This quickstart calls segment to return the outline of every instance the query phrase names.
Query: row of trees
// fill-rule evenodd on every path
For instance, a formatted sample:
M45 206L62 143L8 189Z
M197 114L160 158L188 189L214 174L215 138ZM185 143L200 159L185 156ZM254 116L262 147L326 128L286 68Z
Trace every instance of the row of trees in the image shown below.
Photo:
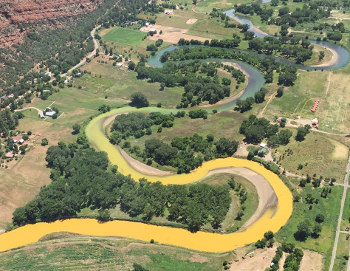
M46 160L51 171L52 182L48 186L43 186L37 196L23 207L17 208L13 214L13 225L19 226L40 221L52 221L74 217L84 208L99 209L102 216L104 210L111 209L119 205L122 211L130 215L145 220L151 220L153 216L163 216L168 213L167 219L188 225L189 229L193 231L199 230L204 223L210 223L217 228L223 220L229 208L231 201L228 186L212 186L201 184L187 186L183 185L172 185L164 186L160 182L150 183L145 178L137 182L130 178L118 173L116 167L110 168L107 155L101 152L97 152L91 148L80 147L76 144L67 145L61 142L56 146L50 147L47 152Z

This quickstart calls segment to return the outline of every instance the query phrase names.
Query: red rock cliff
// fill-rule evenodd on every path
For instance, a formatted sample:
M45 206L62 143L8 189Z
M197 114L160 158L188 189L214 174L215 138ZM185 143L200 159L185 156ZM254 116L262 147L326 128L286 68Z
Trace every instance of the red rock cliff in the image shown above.
M70 17L89 12L97 8L99 4L103 2L103 0L0 0L0 47L7 47L22 40L24 34L22 30L18 28L18 23L31 22L35 22L49 19L53 20L59 17Z

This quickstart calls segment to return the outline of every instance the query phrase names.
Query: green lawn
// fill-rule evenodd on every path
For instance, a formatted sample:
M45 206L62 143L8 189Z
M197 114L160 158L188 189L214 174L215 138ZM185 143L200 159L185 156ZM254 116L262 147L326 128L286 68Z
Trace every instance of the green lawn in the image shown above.
M116 27L111 30L105 34L102 38L103 41L108 41L121 43L127 45L138 45L144 38L147 34L143 32L140 31Z

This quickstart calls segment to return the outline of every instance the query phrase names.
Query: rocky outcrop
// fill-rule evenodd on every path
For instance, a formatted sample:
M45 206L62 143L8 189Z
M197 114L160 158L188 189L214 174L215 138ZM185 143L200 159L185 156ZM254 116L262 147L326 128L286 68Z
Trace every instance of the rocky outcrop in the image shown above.
M90 12L98 7L99 4L103 2L103 0L0 0L0 47L8 47L15 43L19 43L23 38L26 31L28 30L25 23L32 23L42 21L49 21L51 22L60 17L70 17Z

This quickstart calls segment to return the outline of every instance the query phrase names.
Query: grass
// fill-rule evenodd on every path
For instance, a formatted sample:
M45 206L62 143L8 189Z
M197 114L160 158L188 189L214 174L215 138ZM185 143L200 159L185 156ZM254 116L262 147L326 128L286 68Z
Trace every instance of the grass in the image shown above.
M147 34L143 32L140 31L123 28L122 28L117 27L113 28L104 35L102 36L102 40L105 41L116 42L127 45L133 45L131 46L137 45L145 38Z
M350 229L350 191L348 188L347 192L346 199L345 203L344 208L342 219L341 228L342 231L349 231Z
M145 80L137 80L135 72L131 72L113 67L111 61L106 64L101 64L96 61L98 60L93 60L90 64L84 67L85 70L92 73L91 75L85 75L81 78L75 80L74 86L81 86L83 91L91 92L103 98L107 95L108 101L112 99L120 100L121 99L128 101L132 93L137 92L141 92L146 95L151 105L156 105L159 101L163 106L172 107L180 102L183 89L179 87L169 88L165 88L165 90L161 92L159 91L160 87L160 83L149 83Z
M338 187L336 186L332 187L332 191L326 199L319 196L323 188L312 188L310 184L303 188L298 186L299 180L293 179L290 184L294 195L299 194L301 197L301 202L294 202L294 208L293 213L287 224L277 233L277 238L279 242L291 242L302 248L317 251L325 255L325 266L329 266L337 222L337 220L340 208L340 203L343 187ZM317 214L324 214L325 220L322 224L322 229L320 237L316 239L310 237L305 241L296 241L293 234L297 231L297 227L299 223L306 220L309 221L312 229L315 223L315 218ZM318 204L313 203L311 211L309 207L310 205L305 203L305 197L310 193L314 198L319 200Z
M337 250L333 270L342 271L348 270L347 269L347 265L348 259L347 261L346 257L349 257L349 252L350 248L349 243L348 234L340 233L339 238Z
M345 173L347 162L347 158L341 160L333 159L331 155L335 147L327 137L319 133L312 132L307 135L304 141L300 142L295 140L296 130L293 130L293 135L288 145L278 147L274 152L273 150L277 162L288 171L296 174L305 176L308 174L312 177L314 173L318 177L323 176L323 178L336 178L338 182L342 183ZM299 164L303 165L303 169L299 170L298 169ZM287 154L291 152L293 154Z
M151 244L122 239L92 238L75 236L64 239L56 239L41 242L22 248L0 254L1 265L0 270L59 270L63 269L78 270L133 270L132 263L137 263L149 270L166 270L170 271L174 270L209 270L218 270L222 267L222 262L229 256L225 254L214 254L194 252L184 249L167 246L162 246L155 244Z

